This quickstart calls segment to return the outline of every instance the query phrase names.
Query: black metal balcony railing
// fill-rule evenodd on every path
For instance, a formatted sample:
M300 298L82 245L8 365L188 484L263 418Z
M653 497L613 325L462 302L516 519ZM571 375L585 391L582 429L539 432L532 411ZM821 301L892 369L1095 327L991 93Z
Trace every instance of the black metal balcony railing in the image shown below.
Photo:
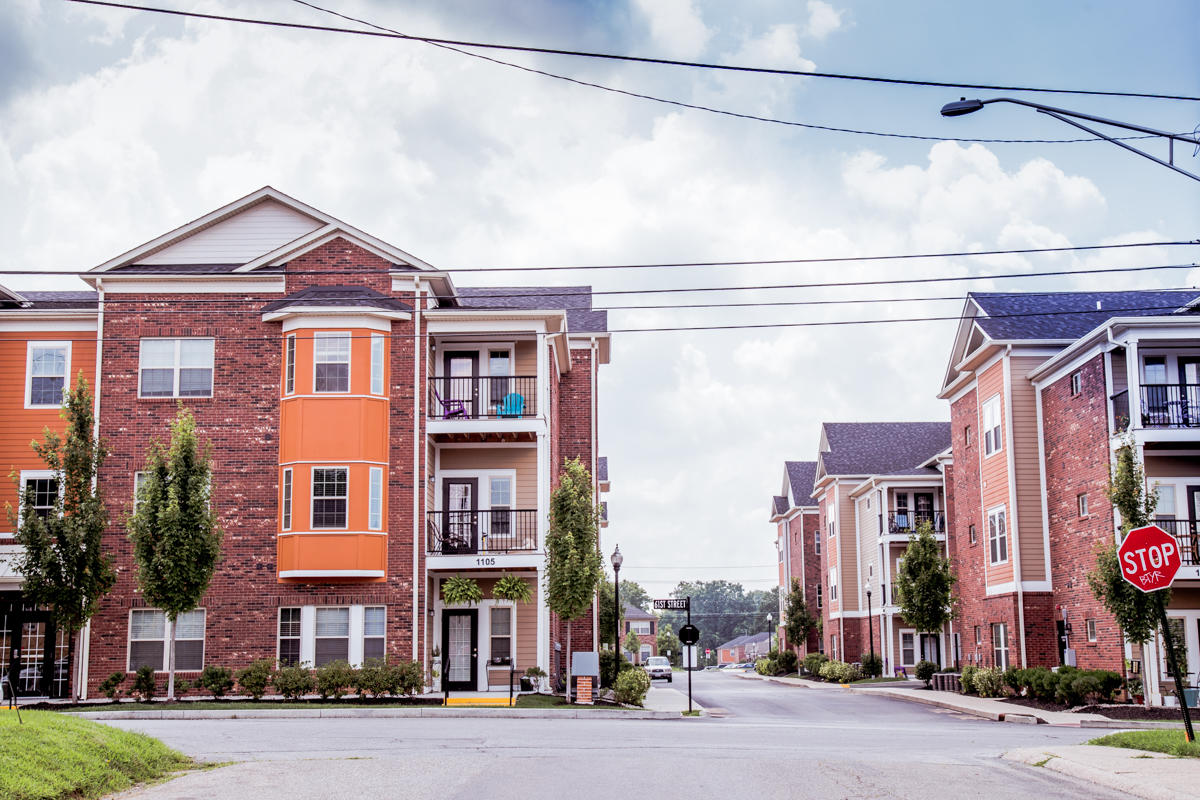
M449 555L536 552L538 548L538 518L536 510L477 510L473 511L435 511L427 513L427 555Z
M1179 544L1181 558L1183 566L1200 566L1200 520L1165 520L1157 519L1153 523L1175 537Z
M888 512L888 533L914 533L923 523L929 523L935 533L945 533L945 527L944 513L940 511L924 511L903 510Z
M1142 422L1144 427L1166 427L1175 428L1200 427L1200 384L1141 384L1141 406Z
M529 418L538 416L537 401L537 376L511 376L507 377L433 377L428 380L428 402L429 416L434 419L510 419Z
M1111 396L1114 425L1115 432L1122 432L1128 429L1130 423L1128 390L1124 390Z

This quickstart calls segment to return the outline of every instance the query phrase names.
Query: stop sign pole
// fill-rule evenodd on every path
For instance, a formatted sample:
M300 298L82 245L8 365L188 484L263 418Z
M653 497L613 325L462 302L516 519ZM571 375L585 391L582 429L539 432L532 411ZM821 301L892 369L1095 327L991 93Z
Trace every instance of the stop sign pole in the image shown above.
M1132 585L1147 594L1170 588L1182 563L1177 540L1158 526L1150 525L1131 530L1118 548L1118 564L1123 578ZM1164 598L1160 595L1156 599L1159 612L1168 668L1174 680L1184 722L1187 742L1195 741L1190 715L1183 689L1183 683L1171 636Z

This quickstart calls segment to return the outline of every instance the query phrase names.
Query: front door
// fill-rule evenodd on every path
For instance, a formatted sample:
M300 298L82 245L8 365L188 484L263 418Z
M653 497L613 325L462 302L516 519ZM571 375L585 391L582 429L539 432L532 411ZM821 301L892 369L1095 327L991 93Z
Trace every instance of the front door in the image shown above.
M443 661L444 675L443 679L445 688L451 691L474 691L477 687L478 641L477 610L443 610L443 630L442 635L444 652Z
M448 478L443 480L443 528L441 553L446 554L470 554L478 551L478 478Z
M914 497L915 505L915 527L927 522L933 524L933 493L915 493Z
M1188 509L1186 527L1177 522L1173 533L1180 537L1181 555L1182 563L1186 566L1193 566L1200 565L1200 486L1187 485Z
M69 690L68 633L56 629L48 612L28 609L17 602L0 607L0 680L4 683L3 694L6 698L11 690L20 697L65 697Z
M921 645L922 659L941 666L940 647L940 640L939 636L932 634L921 634Z
M446 351L444 355L443 385L445 402L451 403L455 401L461 402L467 417L473 418L479 415L478 397L479 393L479 354L474 351Z
M1182 409L1184 417L1183 424L1189 426L1200 426L1200 357L1194 356L1179 356L1178 364Z

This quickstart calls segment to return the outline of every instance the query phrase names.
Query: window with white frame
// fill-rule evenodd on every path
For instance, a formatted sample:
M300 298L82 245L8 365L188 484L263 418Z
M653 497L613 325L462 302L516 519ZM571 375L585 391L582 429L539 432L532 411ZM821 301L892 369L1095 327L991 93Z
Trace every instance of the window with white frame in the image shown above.
M827 521L828 530L828 534L829 538L833 538L835 535L835 520L831 518Z
M900 646L900 662L901 666L915 666L916 662L916 634L915 630L899 630Z
M139 471L134 473L134 477L133 484L134 488L132 508L133 512L136 513L141 502L143 489L145 485L148 476L147 472Z
M214 340L210 338L147 338L140 341L139 369L139 397L145 398L162 397L211 397L213 393Z
M489 480L489 502L490 508L489 535L498 537L507 536L511 533L511 512L513 504L512 491L512 478L505 476L491 476Z
M382 525L383 477L383 467L370 467L369 472L369 493L368 528L372 530L380 530Z
M974 632L975 644L978 646L982 645L983 641L982 626L978 625L974 625Z
M991 625L992 631L993 655L993 664L1003 670L1009 668L1009 652L1007 634L1007 627L1005 623L996 623Z
M1086 628L1087 642L1095 642L1098 640L1097 621L1094 619L1087 619L1085 624Z
M1077 494L1077 503L1078 517L1088 517L1088 497L1086 493Z
M1000 564L1008 562L1008 540L1006 526L1006 510L1001 506L988 511L988 528L989 558L991 565Z
M316 611L315 624L314 668L335 661L349 661L349 607L318 607Z
M816 531L814 534L814 553L818 556L821 552L821 541L820 532Z
M130 613L128 670L132 672L143 666L149 666L156 671L162 671L166 669L170 644L168 621L164 612L157 609L134 609ZM180 671L197 671L203 668L205 624L205 609L196 609L179 615L176 621L175 642L175 670Z
M640 635L649 635L651 632L651 623L648 621L629 621L629 630L634 633Z
M291 529L292 523L293 479L293 468L285 468L283 471L281 493L281 517L282 529L286 531Z
M838 582L837 567L829 568L829 597L831 601L836 601L838 598Z
M970 425L966 425L964 428L964 443L966 447L970 447L972 444L972 430Z
M1081 372L1075 372L1070 377L1070 394L1074 396L1081 394Z
M20 508L17 515L24 514L25 500L28 499L34 514L43 519L54 513L59 495L59 490L56 473L49 471L24 471L20 474L21 488Z
M364 607L363 650L364 661L375 659L383 659L385 655L386 610L384 606Z
M348 469L343 467L334 467L326 468L314 467L312 471L312 494L311 527L315 529L322 528L347 528L348 491Z
M285 371L284 390L285 394L293 394L295 390L296 348L296 338L295 334L291 334L286 337L285 354Z
M1167 521L1175 519L1176 515L1175 486L1170 484L1156 484L1155 489L1157 500L1155 515L1156 520L1163 520Z
M1001 411L1000 396L996 395L984 403L982 409L982 419L984 435L984 453L987 457L1002 450L1001 429Z
M513 609L509 606L495 606L490 609L490 655L491 663L498 664L510 664L513 656Z
M384 394L384 364L385 344L384 335L372 333L370 343L371 347L370 354L371 359L370 390L371 394Z
M61 406L70 367L70 342L29 342L27 354L26 408L48 408Z
M298 666L300 662L301 644L301 609L297 607L289 607L279 609L278 640L278 659L281 666Z
M969 543L973 545L977 543L977 535L976 526L973 524L968 524L968 535Z
M823 606L822 587L818 584L816 588L816 606L818 610L822 610Z
M317 332L314 336L314 393L344 393L350 390L351 333L347 332Z

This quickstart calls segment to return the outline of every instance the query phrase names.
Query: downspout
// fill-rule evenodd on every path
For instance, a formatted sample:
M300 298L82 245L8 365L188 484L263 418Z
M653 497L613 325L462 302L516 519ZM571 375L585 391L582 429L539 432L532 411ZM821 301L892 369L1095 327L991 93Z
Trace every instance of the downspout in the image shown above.
M96 277L96 288L98 293L95 368L93 384L93 438L99 440L100 435L100 391L101 387L104 320L104 292L102 278ZM87 699L88 663L90 656L90 618L77 634L75 675L76 681L76 693L79 699ZM98 476L93 476L93 491L98 481Z
M597 473L598 459L598 421L597 417L598 409L597 395L598 351L598 343L594 336L591 340L590 360L591 402L591 470L594 494L597 503L599 503L599 485ZM594 652L599 652L598 627L598 592L593 597L593 620L592 631L593 643L592 648ZM599 548L599 535L596 543Z
M414 277L414 386L413 419L413 462L412 559L412 660L418 661L418 640L419 620L423 613L420 603L420 587L424 582L420 580L420 551L421 543L420 506L421 492L425 484L425 479L420 469L422 441L421 432L421 410L422 388L421 373L423 341L420 331L421 321L421 287L419 278Z
M1011 546L1013 558L1014 582L1017 598L1019 653L1021 668L1027 668L1023 589L1023 574L1021 566L1020 526L1017 512L1014 440L1013 424L1011 358L1012 344L1006 347L1003 365L1005 392L1005 414L1007 425L1006 438L1009 487L1009 505L1012 511L1006 533L1012 535Z

